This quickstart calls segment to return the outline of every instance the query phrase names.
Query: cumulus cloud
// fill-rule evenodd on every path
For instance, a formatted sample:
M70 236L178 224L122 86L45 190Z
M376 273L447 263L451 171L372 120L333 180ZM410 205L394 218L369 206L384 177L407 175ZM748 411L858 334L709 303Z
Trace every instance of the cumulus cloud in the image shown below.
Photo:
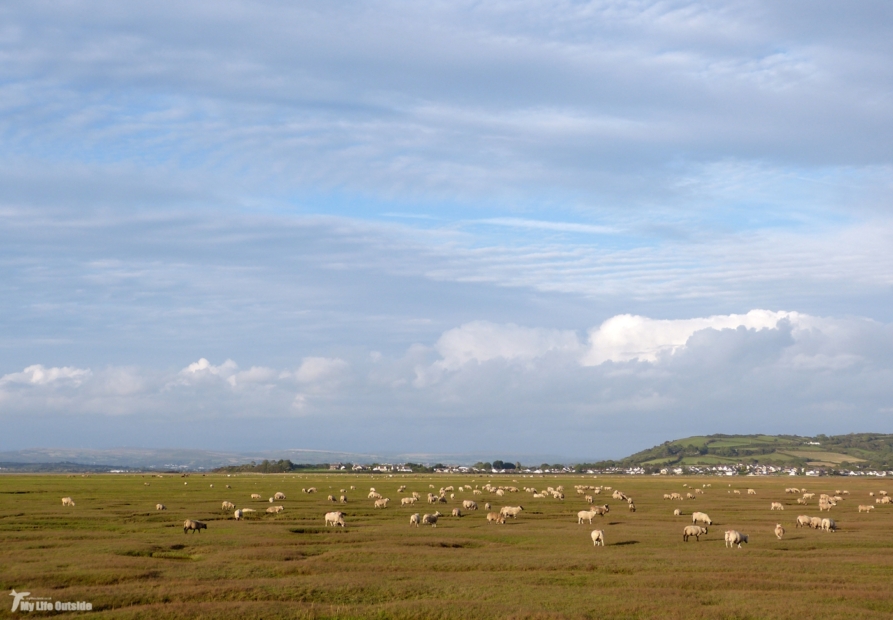
M580 346L577 336L573 331L524 327L512 324L502 325L484 321L475 321L447 331L438 340L434 347L443 358L438 362L443 369L454 370L470 362L484 362L494 359L502 359L508 361L524 361L533 359L551 352L568 353L575 353Z
M90 378L93 374L90 369L81 369L73 367L45 367L40 364L27 366L22 372L12 373L0 377L0 385L9 384L40 386L68 385L77 387Z
M586 341L571 330L472 321L444 331L428 344L418 343L397 356L360 350L352 357L307 356L291 369L255 366L243 371L231 359L216 365L205 357L177 372L111 367L94 373L32 367L0 378L4 417L36 410L70 416L141 414L152 419L187 413L231 427L239 420L261 417L282 430L297 417L323 435L334 432L355 448L370 440L393 441L393 429L411 420L424 444L450 450L507 448L578 455L619 456L647 442L703 432L843 432L886 428L893 389L893 326L862 318L821 317L799 312L756 310L745 313L671 320L619 314L592 328ZM511 418L515 429L508 440L503 420ZM475 434L462 433L473 423Z
M346 369L348 365L344 360L337 358L309 357L304 359L301 365L294 373L294 378L301 383L312 383L334 378Z
M657 320L646 317L625 314L611 317L589 333L589 351L581 360L586 365L596 365L609 361L621 362L633 360L656 362L662 353L672 353L685 345L695 332L707 329L715 330L743 328L748 329L775 329L780 321L786 320L799 325L802 316L795 312L777 312L762 310L753 310L743 315L720 315L702 318L667 320ZM810 317L802 317L805 322Z

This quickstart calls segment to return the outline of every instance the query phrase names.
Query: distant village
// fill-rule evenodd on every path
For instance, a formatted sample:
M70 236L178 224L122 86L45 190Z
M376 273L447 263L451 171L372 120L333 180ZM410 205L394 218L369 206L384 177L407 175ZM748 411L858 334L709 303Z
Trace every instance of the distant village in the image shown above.
M639 466L584 469L570 466L503 468L450 465L439 464L432 467L422 466L427 470L437 473L458 474L473 474L477 473L525 475L552 474L629 475L664 475L767 476L824 476L828 475L851 476L873 476L880 477L893 476L893 471L840 469L825 467L810 468L787 466L760 465L739 463L732 465L691 465L662 468L656 471ZM413 464L349 464L335 463L328 466L330 470L378 473L411 473L419 471L420 466Z

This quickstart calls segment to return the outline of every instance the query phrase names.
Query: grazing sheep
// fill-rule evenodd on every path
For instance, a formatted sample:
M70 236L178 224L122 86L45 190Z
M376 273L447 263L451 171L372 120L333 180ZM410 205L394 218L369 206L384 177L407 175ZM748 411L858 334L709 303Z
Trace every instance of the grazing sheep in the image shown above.
M344 513L340 511L333 511L325 514L325 524L327 528L330 525L334 526L338 526L345 527Z
M733 489L733 494L740 495L740 490L735 489L734 491Z
M593 496L591 495L585 495L584 498L590 505L594 503Z
M403 497L405 498L401 498L401 505L403 506L412 505L416 503L417 499L413 497Z
M872 510L874 510L874 506L870 505L860 505L858 506L858 510L861 514L861 512L869 512Z
M223 501L221 507L222 510L231 510L235 508L234 504L228 501Z
M742 543L748 543L748 536L735 530L729 530L725 532L725 543L726 547L731 548L736 545L740 549Z
M599 514L596 510L582 510L577 513L578 520L578 524L583 524L584 520L588 520L591 525L593 517Z
M347 503L347 499L346 495L341 495L339 498L339 503L345 504Z
M416 525L414 526L419 527L420 521L420 517L419 513L416 513L410 516L410 526Z
M75 503L71 497L63 497L61 501L63 506L75 506Z
M374 502L374 507L377 508L387 508L389 502L389 498L382 498L384 499L379 499Z
M687 493L686 495L687 499L693 500L695 499L695 495L691 493Z
M820 512L825 510L830 511L833 505L833 503L826 500L819 502L819 506Z
M463 505L462 507L467 510L477 510L478 506L476 502L472 500L463 500Z
M243 511L242 509L238 509L234 511L234 519L238 521L242 519L243 515Z
M807 501L805 499L801 498L797 498L797 504L802 505L807 505Z
M487 520L488 524L491 523L505 524L505 517L499 513L495 512L489 512L487 515Z
M443 516L437 511L433 514L427 514L423 515L422 520L422 524L427 524L433 526L431 527L436 527L437 521L440 516Z
M188 519L183 522L184 524L183 528L185 534L191 531L200 533L200 530L207 529L207 525L205 523L194 520Z
M829 518L823 518L821 524L821 530L824 531L832 532L836 531L837 527L835 521Z
M692 524L697 525L695 524L702 523L709 526L713 524L711 519L706 513L700 512L692 512Z
M820 529L821 527L821 523L822 519L819 517L811 517L810 520L810 527L814 529Z
M798 515L796 522L796 527L800 528L801 527L810 527L810 517L806 515Z
M309 493L313 493L317 492L317 488L315 487L309 487L306 492L309 494ZM284 495L283 498L284 500Z
M487 510L491 510L491 504L488 502L487 501L484 505L484 509Z
M254 493L250 496L252 500L260 500L262 499L260 494Z
M156 511L160 511L167 510L166 506L162 504L158 503L160 504L156 504Z
M368 500L369 499L377 500L382 499L382 495L379 493L373 490L372 492L371 490L367 496Z
M269 513L273 514L277 514L283 511L284 507L280 505L275 505L277 506L271 506L266 509L266 512Z
M676 508L673 513L675 517L676 516L681 516L682 514L682 513L681 509Z
M628 508L630 512L636 512L636 507L634 503L630 502L628 505Z
M805 500L814 499L815 497L815 493L805 493L801 496Z
M594 546L604 546L605 542L605 536L603 530L593 530L591 533L591 538L593 542Z
M771 502L770 510L779 510L783 511L784 510L784 506L779 502Z
M522 506L505 506L500 509L500 513L507 517L516 518L519 513L524 510Z
M750 495L756 495L756 491L753 489L747 489L747 494Z
M451 513L453 517L462 517L462 514L460 509L458 508L454 508Z
M706 535L708 532L707 528L700 526L694 525L689 526L685 526L683 532L683 538L684 542L688 541L689 537L694 536L698 542L699 540L699 535Z
M335 499L333 495L328 495L327 497L327 501L331 502L335 502Z
M615 490L612 494L612 498L616 500L626 500L627 496L619 490Z
M775 530L775 534L778 539L781 540L785 534L785 530L781 524L776 524Z
M273 502L274 504L274 499L275 498L272 497L268 498L268 502L272 504Z

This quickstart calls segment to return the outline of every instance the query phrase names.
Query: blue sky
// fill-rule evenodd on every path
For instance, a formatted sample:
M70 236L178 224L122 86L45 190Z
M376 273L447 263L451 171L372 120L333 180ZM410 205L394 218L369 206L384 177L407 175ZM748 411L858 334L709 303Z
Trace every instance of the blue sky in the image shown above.
M298 448L354 451L539 453L581 458L616 457L673 437L712 432L893 432L893 150L893 10L888 3L493 2L229 3L26 2L0 6L0 413L5 425L0 447L185 447L244 450Z

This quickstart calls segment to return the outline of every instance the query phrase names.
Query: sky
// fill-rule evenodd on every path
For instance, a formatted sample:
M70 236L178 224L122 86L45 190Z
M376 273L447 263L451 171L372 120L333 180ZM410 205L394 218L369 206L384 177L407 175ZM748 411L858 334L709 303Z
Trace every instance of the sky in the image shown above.
M893 5L888 2L477 1L425 2L45 2L33 0L0 6L0 451L42 447L93 448L309 449L362 452L492 453L495 459L552 453L576 460L614 458L675 438L697 434L893 432Z

